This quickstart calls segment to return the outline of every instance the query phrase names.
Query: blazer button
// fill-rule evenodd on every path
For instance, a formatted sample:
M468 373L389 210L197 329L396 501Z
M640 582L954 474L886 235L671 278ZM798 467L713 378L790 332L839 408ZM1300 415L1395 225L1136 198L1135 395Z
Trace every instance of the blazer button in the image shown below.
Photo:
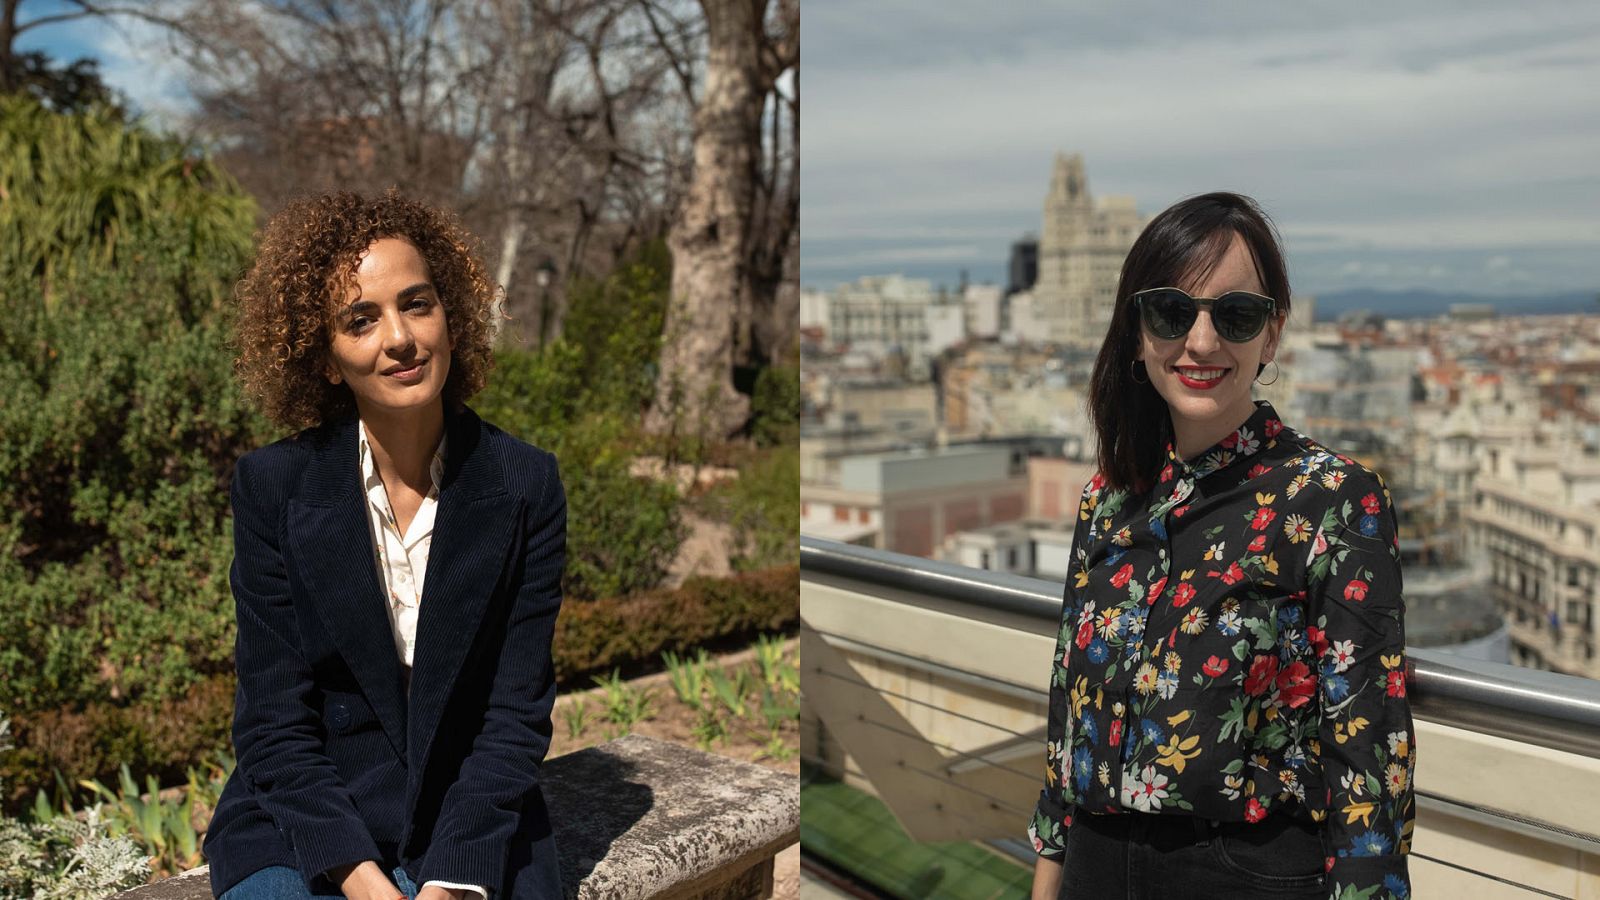
M342 732L349 727L351 720L351 713L349 708L345 703L337 702L330 707L329 721L335 730Z

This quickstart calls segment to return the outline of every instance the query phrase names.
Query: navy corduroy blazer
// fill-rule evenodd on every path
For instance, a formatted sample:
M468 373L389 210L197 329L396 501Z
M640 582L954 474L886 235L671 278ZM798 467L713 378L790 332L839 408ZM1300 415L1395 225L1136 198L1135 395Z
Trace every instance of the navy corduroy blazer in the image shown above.
M565 498L553 455L512 438L466 409L446 416L448 448L421 602L409 698L386 615L360 482L356 418L329 423L247 454L237 464L232 485L235 548L231 582L236 604L238 690L232 731L237 763L204 837L213 893L218 895L260 868L280 864L298 869L314 892L339 893L324 875L330 868L371 859L404 867L418 885L433 879L486 885L497 898L558 898L561 893L555 846L539 782L539 767L549 747L555 686L550 653L565 555Z

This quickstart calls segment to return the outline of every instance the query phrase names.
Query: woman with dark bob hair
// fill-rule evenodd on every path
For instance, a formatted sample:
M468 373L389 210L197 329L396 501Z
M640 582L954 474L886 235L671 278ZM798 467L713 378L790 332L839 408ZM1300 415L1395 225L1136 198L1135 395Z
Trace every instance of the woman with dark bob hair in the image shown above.
M1037 851L1034 898L1407 897L1415 751L1406 687L1404 616L1394 514L1389 492L1378 474L1285 426L1269 403L1252 400L1252 385L1275 361L1289 308L1289 280L1275 229L1253 200L1214 192L1182 201L1151 220L1132 247L1123 268L1110 326L1091 377L1089 404L1098 440L1098 471L1082 493L1051 676L1045 782L1029 832Z
M232 732L237 759L204 840L213 893L228 900L324 897L436 900L482 897L555 898L561 895L555 848L539 781L555 692L550 650L564 562L565 500L554 457L481 421L463 402L484 386L492 362L490 321L496 293L468 235L447 215L391 192L375 199L342 192L295 202L265 225L254 267L237 288L238 371L247 391L273 421L300 432L242 457L232 484L238 687Z

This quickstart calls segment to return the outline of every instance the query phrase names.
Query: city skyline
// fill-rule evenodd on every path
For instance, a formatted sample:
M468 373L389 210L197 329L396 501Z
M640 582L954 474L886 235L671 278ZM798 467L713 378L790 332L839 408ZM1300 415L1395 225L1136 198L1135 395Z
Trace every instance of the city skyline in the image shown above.
M1310 23L1302 12L1237 6L1040 10L880 2L867 11L832 0L811 0L802 19L808 116L802 135L802 284L820 289L864 275L896 273L954 284L964 268L974 281L1001 283L1010 242L1038 232L1054 153L1083 153L1092 193L1131 195L1147 217L1185 196L1213 189L1237 189L1262 201L1284 232L1295 291L1317 294L1365 287L1511 297L1597 289L1600 274L1600 120L1583 115L1600 93L1580 85L1600 83L1600 10L1537 4L1534 11L1428 5L1396 11L1320 10Z

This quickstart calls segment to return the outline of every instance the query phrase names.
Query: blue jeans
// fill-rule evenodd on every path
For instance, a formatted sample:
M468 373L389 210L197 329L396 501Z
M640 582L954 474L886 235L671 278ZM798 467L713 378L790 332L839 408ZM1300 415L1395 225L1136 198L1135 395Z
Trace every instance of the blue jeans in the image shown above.
M272 866L253 873L222 894L218 900L344 900L343 893L312 895L297 870L282 866ZM392 874L393 880L409 900L414 900L420 888L413 883L403 868L397 867Z
M1320 900L1326 896L1323 847L1317 827L1282 814L1271 816L1259 823L1213 823L1188 816L1138 813L1094 814L1080 811L1067 831L1059 900L1208 900L1215 898L1298 898Z

